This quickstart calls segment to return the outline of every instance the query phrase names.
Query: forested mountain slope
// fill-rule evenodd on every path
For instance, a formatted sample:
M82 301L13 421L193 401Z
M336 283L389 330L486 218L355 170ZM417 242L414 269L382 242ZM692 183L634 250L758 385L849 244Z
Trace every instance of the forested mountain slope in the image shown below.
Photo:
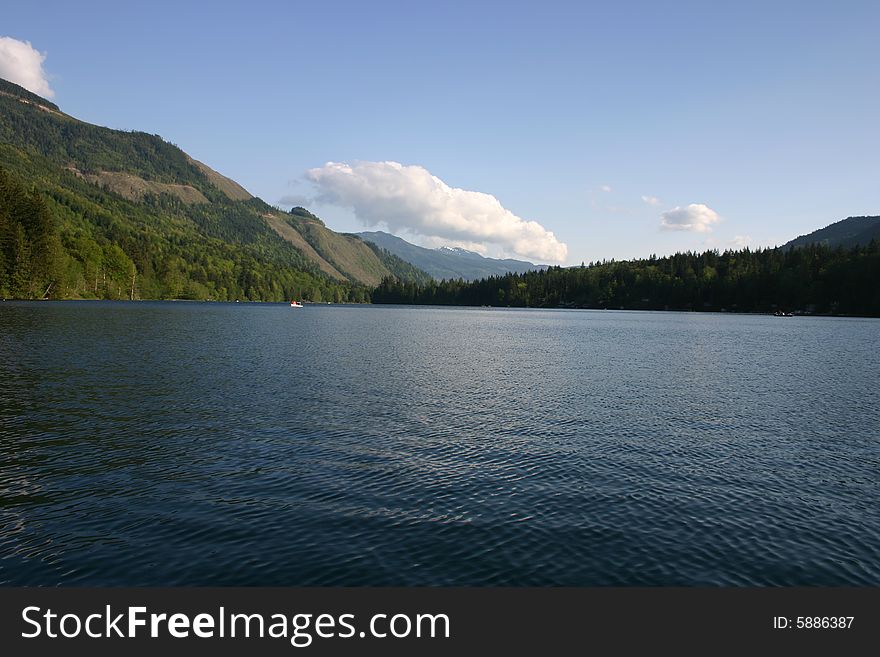
M386 276L415 281L427 280L427 275L353 236L340 235L326 228L317 218L305 222L299 215L276 209L157 135L108 129L82 122L61 112L57 106L5 80L0 80L0 296L22 298L156 298L281 300L294 297L318 301L367 301L370 289Z
M797 237L784 245L785 249L801 247L814 244L834 248L838 247L849 248L857 246L867 246L873 240L880 240L880 216L858 216L845 219L805 235Z

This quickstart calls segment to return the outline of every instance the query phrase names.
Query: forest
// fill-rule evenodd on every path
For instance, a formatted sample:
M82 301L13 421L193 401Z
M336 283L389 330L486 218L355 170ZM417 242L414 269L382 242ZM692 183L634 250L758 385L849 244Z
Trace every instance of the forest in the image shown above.
M847 249L812 245L799 248L692 252L627 261L601 261L570 268L552 267L547 270L497 276L470 283L454 280L416 284L387 277L372 293L372 302L384 303L563 308L712 311L880 316L880 244L874 240L869 245Z
M248 203L261 203L258 199L240 204L241 220L236 221L235 204L189 208L185 217L175 210L180 201L164 195L148 198L144 204L132 203L63 172L53 175L70 177L63 185L44 180L45 192L0 165L0 298L42 299L47 298L242 300L280 301L297 297L312 301L369 302L369 287L332 279L309 270L311 266L267 229L256 229L247 212Z

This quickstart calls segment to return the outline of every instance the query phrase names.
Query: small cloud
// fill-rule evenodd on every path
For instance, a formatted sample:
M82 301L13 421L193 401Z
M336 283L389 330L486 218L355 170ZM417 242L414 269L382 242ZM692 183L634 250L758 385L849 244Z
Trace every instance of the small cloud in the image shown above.
M304 195L292 194L283 196L278 201L278 205L283 206L298 207L306 207L312 204L314 200Z
M539 223L521 218L506 208L491 194L451 187L422 166L401 164L393 161L379 162L362 161L351 164L328 162L322 167L310 169L305 176L321 190L316 201L352 208L356 217L368 226L385 225L393 232L407 232L427 238L441 238L448 243L469 244L472 250L479 251L491 246L505 253L542 261L563 262L567 255L567 246L558 240L554 234Z
M747 235L736 235L730 242L731 246L737 249L743 249L749 246L752 242L752 238Z
M654 196L642 195L641 198L643 202L650 206L655 207L659 206L661 203L660 199Z
M55 94L50 87L47 75L42 67L47 55L38 51L27 41L20 41L11 37L0 37L0 77L19 85L32 92L45 98L53 98Z
M612 187L608 185L602 185L600 188L601 192L608 193L612 192Z
M710 232L712 225L720 221L720 217L714 210L703 204L690 204L685 207L676 207L669 211L662 213L661 218L661 228L665 230L671 230L701 232Z

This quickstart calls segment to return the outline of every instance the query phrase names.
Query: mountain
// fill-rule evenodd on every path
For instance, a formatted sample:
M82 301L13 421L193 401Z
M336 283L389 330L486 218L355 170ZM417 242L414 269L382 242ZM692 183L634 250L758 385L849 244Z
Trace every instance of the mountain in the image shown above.
M821 245L833 248L841 247L846 248L857 246L866 246L873 240L880 240L880 216L860 216L858 217L850 217L803 236L798 237L783 245L783 249L797 248L813 244Z
M0 296L31 298L159 298L281 300L288 298L340 301L368 301L370 290L388 275L412 282L430 280L428 274L353 235L335 233L303 208L286 213L249 194L243 187L156 135L103 128L68 116L56 105L8 81L0 80Z
M300 246L307 253L316 253L315 261L331 265L326 270L327 274L334 275L334 270L353 280L376 286L384 278L390 275L404 281L415 282L425 282L430 280L430 276L402 259L377 247L373 244L366 242L356 235L337 233L327 228L318 217L302 207L293 207L281 223L276 216L269 218L269 224L287 239L291 227L306 242ZM297 239L294 235L292 239L295 243Z
M477 253L459 248L444 247L437 249L430 249L414 245L398 237L382 231L356 233L364 240L374 244L431 275L435 280L450 279L462 279L470 281L510 273L520 273L534 270L545 269L544 265L536 265L529 262L512 259L496 259L484 257Z

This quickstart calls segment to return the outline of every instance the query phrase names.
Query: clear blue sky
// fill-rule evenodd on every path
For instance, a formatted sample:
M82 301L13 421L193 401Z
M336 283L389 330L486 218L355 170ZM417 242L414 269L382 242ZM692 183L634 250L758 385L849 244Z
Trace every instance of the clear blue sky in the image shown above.
M302 175L326 162L391 161L423 167L449 185L490 194L517 216L540 224L568 246L567 263L727 246L750 239L752 245L774 245L852 214L880 214L880 2L441 2L178 2L72 2L6 3L0 19L0 35L28 42L47 56L43 64L61 109L88 122L160 134L273 204L290 195L313 196L316 190ZM719 219L704 231L661 229L661 213L692 204L707 205ZM334 230L363 230L353 211L333 205L313 206Z

